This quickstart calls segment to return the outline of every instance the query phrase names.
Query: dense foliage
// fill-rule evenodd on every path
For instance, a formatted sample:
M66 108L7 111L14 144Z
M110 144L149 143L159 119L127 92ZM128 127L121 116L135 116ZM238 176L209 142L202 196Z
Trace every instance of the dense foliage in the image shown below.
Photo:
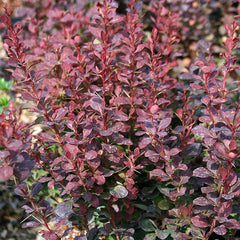
M126 4L120 1L120 5L110 0L98 1L37 1L25 0L17 15L23 19L12 26L10 12L6 9L1 21L7 32L4 45L9 57L8 65L12 67L13 90L21 96L23 103L19 108L12 100L0 116L0 180L15 179L15 193L23 197L25 201L22 207L30 217L23 223L23 227L44 226L43 237L48 240L63 239L74 226L83 232L73 239L134 239L138 240L171 239L212 239L214 234L234 239L240 228L239 216L240 176L239 153L240 123L238 77L239 66L237 62L239 37L238 5L233 1L166 1L130 1ZM29 123L20 121L23 108L36 115L35 120ZM213 18L215 9L222 11L217 26ZM61 225L68 226L64 233L59 230ZM223 25L223 21L229 21L233 23ZM223 37L218 31L219 27L223 33ZM227 20L221 16L229 16Z

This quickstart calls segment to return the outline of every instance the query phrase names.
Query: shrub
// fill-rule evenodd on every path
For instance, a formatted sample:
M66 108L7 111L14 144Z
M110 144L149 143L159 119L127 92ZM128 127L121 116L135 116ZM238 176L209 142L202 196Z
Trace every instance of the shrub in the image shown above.
M9 29L4 45L9 57L9 65L13 67L12 77L16 83L14 89L26 103L21 107L37 114L36 120L28 124L19 121L22 112L11 103L8 110L0 115L1 122L0 135L1 157L0 179L5 180L14 178L16 184L15 193L23 197L25 202L22 208L33 218L24 222L23 227L45 226L43 237L50 240L61 239L69 234L69 230L76 226L84 232L75 239L155 239L208 239L215 234L233 238L240 227L238 205L240 192L239 185L239 127L240 123L238 82L230 79L230 72L237 72L238 15L231 26L225 25L227 37L221 48L222 65L213 57L210 43L200 38L198 57L185 72L178 74L179 60L184 56L179 49L183 45L183 25L182 16L172 10L167 1L151 1L148 8L140 2L130 1L126 14L120 15L116 12L118 5L112 0L104 0L96 4L80 1L76 4L68 1L38 1L33 4L29 1L25 1L29 7L22 8L21 14L31 16L12 26L8 9L0 20ZM146 30L141 18L144 11L151 16ZM67 226L66 232L58 231L61 225ZM33 131L35 126L40 126L41 131ZM57 226L52 228L51 221Z

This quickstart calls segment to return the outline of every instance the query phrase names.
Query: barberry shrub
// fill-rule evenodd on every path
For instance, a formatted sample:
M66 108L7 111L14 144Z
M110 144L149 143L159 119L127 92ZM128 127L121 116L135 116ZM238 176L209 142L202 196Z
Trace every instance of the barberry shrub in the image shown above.
M15 193L24 198L23 208L30 217L23 223L23 227L45 226L41 233L46 240L56 240L68 235L72 226L77 226L82 232L76 239L153 239L210 239L215 234L233 239L240 228L238 206L240 193L239 156L239 129L240 123L238 81L230 78L230 73L240 70L236 58L238 51L238 15L232 25L225 25L226 37L222 43L220 60L212 57L211 44L203 39L198 39L199 50L190 67L181 74L177 71L179 60L184 57L183 42L187 37L182 35L186 29L182 16L172 10L168 1L149 1L148 6L139 1L129 1L126 14L117 14L118 6L115 1L105 0L94 3L90 1L45 1L22 1L26 4L20 11L23 21L12 26L10 13L6 8L1 20L7 29L4 46L8 54L14 82L14 91L20 94L24 104L18 108L11 101L8 110L1 113L0 134L1 159L0 180L15 179ZM27 123L20 121L23 108L36 116L34 121ZM147 27L142 19L144 11L148 13ZM59 231L60 225L69 226L65 232Z

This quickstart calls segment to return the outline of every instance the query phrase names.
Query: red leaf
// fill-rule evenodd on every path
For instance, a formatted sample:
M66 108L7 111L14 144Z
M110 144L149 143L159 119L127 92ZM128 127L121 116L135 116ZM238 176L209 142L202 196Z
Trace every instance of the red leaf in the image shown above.
M79 210L80 214L85 214L86 213L88 208L85 204L81 203L79 205Z
M85 153L85 156L86 160L91 160L97 157L97 152L93 150L89 150L91 151Z
M5 24L7 24L8 20L6 16L5 15L1 15L3 16L0 16L0 21Z
M80 151L77 146L70 144L69 145L68 143L64 145L65 150L69 152L74 156L76 156Z
M227 169L223 167L219 167L218 171L222 179L222 180L226 180L225 179L228 174L227 173Z
M102 30L99 28L91 26L88 26L88 29L93 35L99 39L101 39L101 34Z
M221 205L221 206L218 211L219 218L220 217L228 217L232 212L232 202L230 201L226 201L228 202L223 202Z
M204 227L208 227L209 225L208 221L204 217L200 215L195 215L197 216L194 216L191 220L193 224L197 227L204 228Z
M163 170L159 169L155 169L151 171L150 174L150 178L153 177L166 177L167 175Z
M227 156L228 152L227 148L226 147L223 143L218 142L214 144L214 149L219 153L220 153L221 156Z
M228 36L232 36L233 31L231 27L229 25L225 24L225 26L224 24L225 30Z
M238 145L236 141L235 140L231 140L229 146L230 151L233 151L237 149Z
M102 175L95 175L94 178L96 179L96 183L99 185L101 185L105 184L106 180L104 176Z
M13 168L10 166L4 165L6 166L1 167L0 170L0 180L5 181L9 179L13 174Z
M188 207L184 206L181 206L179 209L181 214L182 214L183 217L187 217L189 215L189 211Z

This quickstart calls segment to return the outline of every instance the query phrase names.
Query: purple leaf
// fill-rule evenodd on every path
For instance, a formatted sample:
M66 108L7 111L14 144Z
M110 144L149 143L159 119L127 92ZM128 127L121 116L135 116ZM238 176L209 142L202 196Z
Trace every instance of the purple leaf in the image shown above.
M25 210L25 211L28 215L29 214L33 212L35 210L30 207L26 205L25 205L21 207Z
M198 136L203 138L204 137L211 136L210 131L205 127L201 125L197 125L199 126L195 126L192 130L193 133Z
M162 119L158 127L158 131L159 131L166 128L170 125L172 119L170 118L164 118L166 119Z
M33 184L31 188L31 195L34 196L40 192L42 188L42 184L39 182L37 182Z
M30 222L26 222L22 224L22 228L36 227L40 225L40 223L38 222L32 221L28 221Z
M62 202L60 203L59 203L55 209L55 211L56 215L57 215L61 218L67 218L72 212L72 204L70 203Z
M178 154L181 150L177 148L172 148L169 152L169 153L170 156L174 156Z
M87 160L87 162L89 165L91 167L95 170L99 167L101 163L100 159L96 158L95 159L89 160Z
M152 138L146 137L142 138L142 139L139 143L139 148L142 149L146 147L150 142L151 144Z
M65 188L66 188L66 189L69 193L71 190L80 186L79 182L68 182Z
M193 200L193 204L201 206L207 206L212 204L209 200L203 197L199 197Z
M224 223L225 227L229 229L240 229L240 222L235 219L228 219L228 221Z
M14 140L7 145L8 150L10 150L15 151L20 150L23 145L23 144L21 140Z
M225 226L224 225L220 225L220 226L214 228L213 231L218 235L222 236L226 234L227 232L227 230Z
M91 205L95 208L97 208L99 205L99 198L96 196L92 196L91 201Z
M193 171L193 176L201 178L205 178L213 176L213 174L205 168L204 167L200 167L198 168Z
M103 149L104 149L109 153L113 153L117 152L117 147L113 145L107 144L103 144Z

